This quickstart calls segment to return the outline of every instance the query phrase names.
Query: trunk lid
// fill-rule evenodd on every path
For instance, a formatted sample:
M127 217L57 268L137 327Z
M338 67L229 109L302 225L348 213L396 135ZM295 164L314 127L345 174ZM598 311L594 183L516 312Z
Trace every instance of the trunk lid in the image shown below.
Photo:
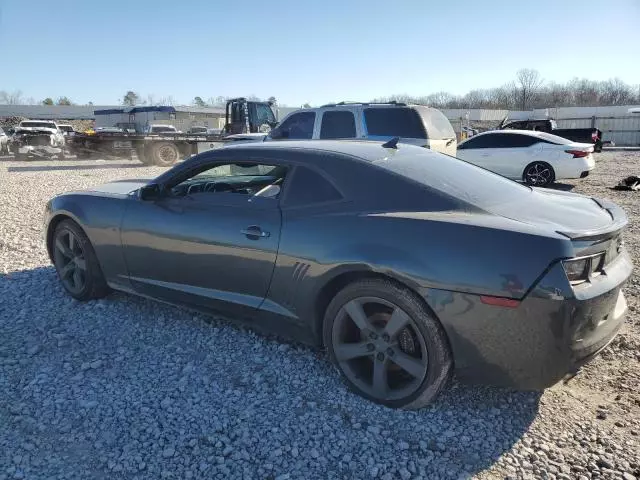
M521 201L492 205L488 210L497 215L527 224L549 228L573 240L600 237L606 238L614 235L626 225L628 220L623 210L611 202L572 193L534 188L532 194Z

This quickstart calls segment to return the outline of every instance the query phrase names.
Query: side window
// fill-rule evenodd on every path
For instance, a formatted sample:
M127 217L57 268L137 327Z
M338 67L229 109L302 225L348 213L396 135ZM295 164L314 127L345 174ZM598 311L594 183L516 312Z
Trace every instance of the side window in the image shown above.
M256 115L256 122L257 126L267 123L267 124L271 124L276 121L273 113L270 107L266 104L259 103L255 105Z
M312 139L316 113L314 112L299 112L291 115L283 121L284 122L275 129L276 135L273 135L274 138L302 139Z
M500 142L494 137L505 135L503 134L489 134L487 135L480 135L473 137L469 140L465 142L458 147L460 149L470 149L493 148L497 148L497 144Z
M538 139L534 137L526 135L502 133L503 134L497 133L492 135L488 135L485 137L491 137L493 141L492 147L487 148L517 148L528 147L538 142Z
M348 111L325 111L322 118L320 137L322 139L333 139L356 138L356 133L355 118L352 112Z
M175 197L183 197L198 194L216 195L221 194L234 194L272 198L279 198L281 187L287 172L287 167L249 162L243 163L229 163L217 164L199 170L170 188L170 196Z
M520 147L528 147L540 142L539 139L533 136L523 135L514 134L509 136L513 138L508 139L510 143L509 147L513 148Z
M288 186L284 202L285 206L300 206L326 202L340 200L342 197L338 190L326 179L323 176L308 168L299 166L295 170L292 180Z

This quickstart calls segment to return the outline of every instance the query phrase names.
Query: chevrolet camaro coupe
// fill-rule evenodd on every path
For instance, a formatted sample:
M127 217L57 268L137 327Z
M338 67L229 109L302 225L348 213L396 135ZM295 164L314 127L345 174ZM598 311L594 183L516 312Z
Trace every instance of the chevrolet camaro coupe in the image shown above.
M527 389L542 389L574 374L609 343L621 327L627 308L622 288L633 269L621 239L628 218L618 206L607 201L570 193L527 187L466 162L419 147L389 142L325 141L241 143L196 155L152 180L125 180L54 197L46 206L46 247L65 291L80 301L105 297L111 288L207 312L217 312L260 329L325 347L348 386L362 396L391 407L418 408L430 402L443 388L454 371L461 380Z

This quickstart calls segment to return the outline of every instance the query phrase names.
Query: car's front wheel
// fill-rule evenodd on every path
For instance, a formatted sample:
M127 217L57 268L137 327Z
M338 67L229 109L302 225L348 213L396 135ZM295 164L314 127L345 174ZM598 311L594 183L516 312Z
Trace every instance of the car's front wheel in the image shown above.
M410 291L390 281L382 279L366 279L348 285L334 297L327 308L324 320L324 341L331 359L338 368L347 384L357 393L366 398L393 408L417 409L431 402L448 382L452 367L452 359L445 332L435 317L419 298Z
M66 291L77 300L83 301L101 298L107 295L110 290L105 280L94 250L88 238L78 224L71 220L64 220L56 226L51 247L53 261L59 278Z
M555 181L555 173L552 166L544 162L533 162L526 167L523 173L523 180L527 185L540 187L544 187L548 186Z

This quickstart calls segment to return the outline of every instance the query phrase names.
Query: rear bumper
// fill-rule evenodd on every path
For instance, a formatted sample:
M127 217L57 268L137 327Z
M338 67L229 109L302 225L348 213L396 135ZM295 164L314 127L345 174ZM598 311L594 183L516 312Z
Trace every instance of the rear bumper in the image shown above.
M623 324L627 309L626 301L622 289L633 268L629 256L624 252L607 267L606 275L600 276L591 284L575 290L570 287L559 262L548 272L517 308L505 308L482 304L476 295L429 290L425 296L446 330L452 348L457 375L463 381L522 389L544 389L574 373L593 358L612 341Z
M556 176L556 179L572 179L583 178L587 176L591 170L595 169L595 161L592 154L587 157L579 158L565 158L560 160L553 165Z

